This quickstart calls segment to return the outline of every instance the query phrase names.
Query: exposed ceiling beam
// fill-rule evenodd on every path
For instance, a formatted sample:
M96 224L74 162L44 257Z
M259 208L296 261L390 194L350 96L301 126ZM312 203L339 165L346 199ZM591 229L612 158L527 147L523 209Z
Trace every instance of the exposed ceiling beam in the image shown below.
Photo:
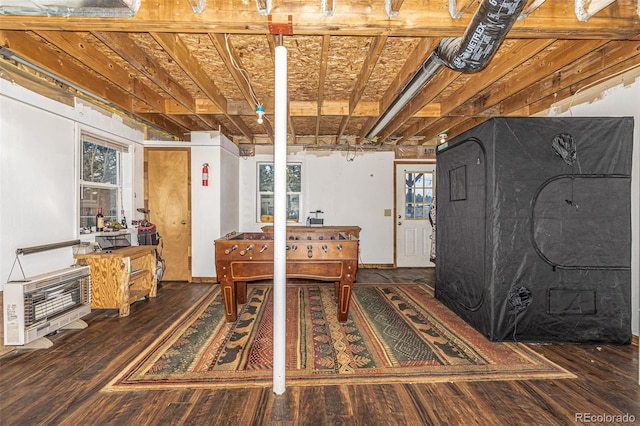
M457 0L449 0L449 13L453 19L460 19L471 7L474 3L477 7L478 0L464 0L459 7Z
M521 115L518 111L523 111L526 116L535 114L548 108L559 99L563 99L576 93L579 87L599 83L603 72L612 75L624 72L639 65L640 53L635 43L611 41L602 46L602 42L595 42L589 47L596 53L585 57L587 47L580 49L570 44L576 41L566 41L565 49L559 50L556 56L562 56L560 52L567 53L574 50L565 60L566 65L547 75L532 76L532 84L507 79L502 84L506 87L520 83L522 90L515 92L491 88L490 98L483 93L478 94L476 102L472 100L471 104L477 103L477 107L466 113L471 114L480 111L492 111L484 120L493 115L497 116L502 115L506 116ZM445 116L423 129L420 134L428 138L433 137L444 129L449 129L449 137L456 136L460 132L468 129L479 123L478 116L472 117L466 116ZM478 99L484 102L478 103Z
M349 115L350 106L350 100L324 101L323 107L319 107L319 103L314 101L303 101L289 100L289 116L294 117L344 116ZM373 101L360 101L350 116L355 117L376 117L380 115L380 103ZM255 116L255 111L245 100L227 100L227 113L235 115ZM221 110L207 98L197 98L196 103L196 114L222 114ZM442 108L439 103L430 103L415 113L414 117L433 117L440 116ZM174 100L167 100L164 104L163 112L168 115L175 114L183 115L191 112ZM264 103L266 108L273 109L273 99L267 99ZM147 109L142 110L138 112L158 112Z
M461 105L463 105L470 99L508 73L513 69L529 59L553 43L553 40L521 40L517 41L510 41L504 44L500 53L485 67L485 72L472 74L468 75L468 81L457 90L446 97L441 104L440 115L447 115ZM420 132L424 126L419 123L406 130L401 137L404 140L411 138ZM413 111L407 111L408 114ZM414 106L416 109L419 105Z
M226 99L215 84L211 76L207 75L202 68L192 56L187 47L177 34L161 33L152 33L151 35L154 39L196 85L222 112L225 117L246 137L251 137L252 132L239 117L232 116L227 113L227 103ZM194 112L195 110L195 101L194 103Z
M379 108L381 112L386 111L405 85L409 82L416 70L420 67L433 51L441 39L426 37L419 41L413 51L408 57L394 79L385 92L381 99ZM369 120L360 131L359 137L359 141L363 140L376 123L376 120Z
M31 36L27 32L13 31L0 31L0 46L5 47L14 53L34 64L70 83L89 92L108 103L112 103L128 112L132 112L132 98L129 94L118 87L98 77L93 73L73 60L69 55L53 49L47 43L37 43L36 35Z
M523 10L520 15L518 19L522 20L526 18L538 9L547 0L531 0Z
M352 90L349 102L349 113L342 118L336 138L336 142L338 144L354 111L360 100L377 62L381 54L387 40L387 36L373 37L373 39L361 70L356 80L354 89Z
M557 101L573 95L591 86L602 82L602 73L606 72L609 78L622 74L632 69L637 69L640 65L640 52L636 49L629 49L627 43L621 44L614 42L610 42L601 49L602 55L602 60L598 61L593 58L584 58L571 64L538 83L525 90L532 102L528 105L529 111L532 115L551 107ZM505 102L504 109L506 113L514 110L519 106ZM559 82L555 86L548 84ZM624 59L620 61L620 54ZM519 92L513 96L519 96Z
M202 33L211 32L219 33L268 34L268 24L266 18L257 12L253 2L239 0L220 3L214 8L209 6L200 14L194 14L188 2L163 2L160 8L153 2L142 2L139 10L134 17L109 19L23 16L2 16L4 29L57 30L61 28L73 31L132 31ZM392 19L388 17L382 2L373 8L370 1L355 1L340 3L340 13L330 17L322 17L319 9L320 1L310 13L309 4L288 2L273 8L272 14L278 16L292 15L294 35L319 35L323 34L369 36L385 35L392 36L412 36L457 37L464 33L472 14L466 14L460 19L453 19L449 14L447 0L439 0L405 3L401 14ZM628 39L637 35L640 23L637 0L617 0L607 8L608 13L595 14L586 22L580 22L576 17L568 0L547 0L544 7L540 7L536 13L514 25L509 37L518 38L572 38L585 39L601 38L614 39ZM611 25L612 20L620 25Z
M359 143L376 127L377 140L398 144L434 143L433 137L446 128L452 133L495 115L524 116L637 64L640 47L640 23L637 0L615 0L586 22L579 22L574 11L575 0L528 0L529 15L519 20L487 66L476 73L457 74L440 67L428 83L391 123L379 119L444 37L463 35L479 0L384 1L354 0L344 6L341 0L333 17L323 16L318 4L301 6L296 2L273 2L274 20L283 21L289 9L293 12L293 34L283 37L289 60L288 140L292 143L333 144L342 138ZM152 13L145 2L140 15L130 20L70 18L66 19L21 17L19 23L10 16L1 17L3 29L15 25L24 31L0 31L1 42L3 58L23 59L36 65L33 74L54 89L53 82L72 97L87 94L128 116L137 114L144 123L160 127L179 138L188 139L190 131L219 129L237 143L269 143L270 128L256 124L255 106L259 101L269 113L273 110L273 60L275 44L266 16L260 15L252 1L242 0L215 1L215 15L210 10L196 15L183 0L175 3L163 2ZM459 20L448 16L448 4L467 11ZM388 15L388 9L402 8L397 16ZM634 34L638 40L630 40L621 34Z
M194 112L195 102L191 95L151 57L141 48L137 46L135 42L128 33L116 32L93 32L93 35L128 62L138 71L154 83L170 96L190 111Z
M387 139L402 125L427 104L431 102L454 81L459 77L461 73L445 67L442 67L426 84L420 92L412 98L406 106L395 116L378 136L378 141L384 142Z
M254 99L253 89L249 86L249 77L242 75L236 66L242 70L244 70L241 59L234 51L229 39L229 35L209 33L209 36L212 42L226 66L227 70L230 74L246 100L254 112L257 105L257 99ZM273 129L268 119L264 119L262 125L267 135L273 135ZM250 135L244 134L248 137Z
M327 72L328 57L330 40L331 36L325 34L322 39L322 46L320 56L319 65L320 71L319 69L318 91L317 95L316 112L317 116L315 126L315 139L317 144L318 142L320 123L324 100L324 88ZM290 113L292 112L292 108L290 108Z
M555 70L568 66L579 61L590 53L600 48L608 42L598 41L583 42L571 40L557 41L553 50L542 52L533 59L537 65L524 74L515 72L493 85L490 90L479 94L473 99L458 107L454 115L474 116L482 111L501 103L514 94L534 84L540 80L545 80L547 76L553 75ZM506 113L522 108L524 104L509 109ZM577 74L583 74L586 70L582 70Z
M123 90L131 93L140 101L151 107L154 112L163 112L164 104L164 99L138 79L132 78L128 72L97 49L90 43L86 41L86 37L94 37L89 33L85 33L50 31L42 31L36 33L41 37L70 55L75 58L81 58L84 65L97 72L107 79L118 85Z

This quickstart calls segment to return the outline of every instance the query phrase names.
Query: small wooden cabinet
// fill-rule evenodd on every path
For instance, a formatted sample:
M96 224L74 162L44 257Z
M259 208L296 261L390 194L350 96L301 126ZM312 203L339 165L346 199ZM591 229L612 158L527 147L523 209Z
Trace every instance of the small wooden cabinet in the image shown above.
M155 246L144 245L121 248L110 252L101 252L73 255L79 264L90 266L91 274L91 308L96 309L118 309L121 317L130 315L130 305L142 297L156 297L157 291L157 279Z

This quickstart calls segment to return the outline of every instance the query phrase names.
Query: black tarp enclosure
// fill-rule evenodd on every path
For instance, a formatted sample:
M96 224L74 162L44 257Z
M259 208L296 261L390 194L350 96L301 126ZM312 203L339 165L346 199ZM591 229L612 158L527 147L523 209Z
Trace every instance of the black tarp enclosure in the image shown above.
M631 232L630 198L633 133L633 118L494 118L439 147L437 157L436 297L492 341L512 340L546 342L586 342L629 343L631 339Z

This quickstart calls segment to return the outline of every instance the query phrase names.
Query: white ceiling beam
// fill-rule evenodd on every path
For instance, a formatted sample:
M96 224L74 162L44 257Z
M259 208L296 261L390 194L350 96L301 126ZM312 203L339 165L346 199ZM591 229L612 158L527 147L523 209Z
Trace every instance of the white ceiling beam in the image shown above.
M258 11L261 16L267 16L271 12L272 4L272 0L266 0L266 4L263 5L263 1L261 0L256 0L256 6Z
M194 13L202 13L204 10L206 6L206 0L188 0L189 3Z
M449 12L452 18L455 19L460 19L462 16L466 11L475 1L475 0L472 1L468 0L464 3L461 9L458 9L457 0L449 0L448 4L449 6Z
M541 6L546 0L534 0L528 5L527 5L518 18L520 20L524 19L527 17Z
M324 16L327 17L333 16L334 13L336 9L336 0L332 0L332 8L330 9L327 8L327 0L321 0L321 4L322 10Z
M597 13L617 0L575 0L575 13L579 21L584 22Z
M392 4L392 0L385 0L385 9L389 18L394 18L398 16L399 10L393 10Z

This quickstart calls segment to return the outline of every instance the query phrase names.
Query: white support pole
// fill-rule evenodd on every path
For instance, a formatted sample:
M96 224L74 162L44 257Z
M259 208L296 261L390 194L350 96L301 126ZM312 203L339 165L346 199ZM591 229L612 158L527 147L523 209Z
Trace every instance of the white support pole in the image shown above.
M288 94L287 89L287 50L282 44L282 37L280 43L275 49L275 88L274 111L274 267L273 304L273 393L280 394L285 393L286 347L286 221L287 201L286 197L287 175L286 171Z

